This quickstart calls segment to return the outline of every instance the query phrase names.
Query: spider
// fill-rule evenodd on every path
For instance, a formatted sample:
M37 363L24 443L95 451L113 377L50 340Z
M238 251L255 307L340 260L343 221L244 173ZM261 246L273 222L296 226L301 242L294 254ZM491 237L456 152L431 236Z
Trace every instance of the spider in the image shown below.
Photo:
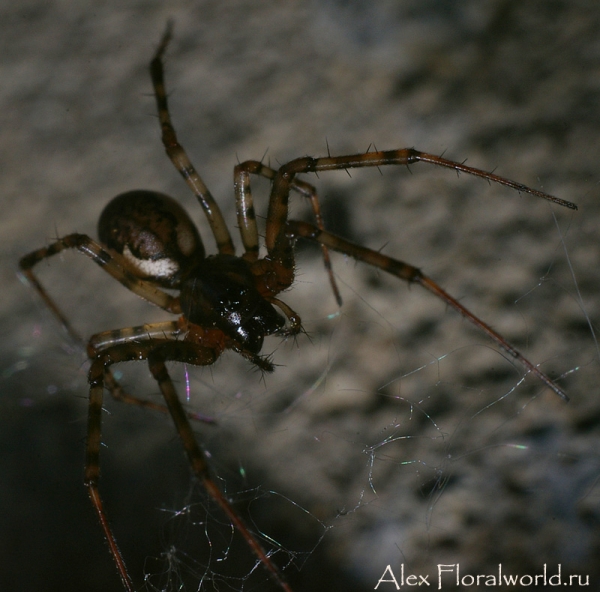
M419 284L473 323L513 358L565 401L569 398L559 386L488 325L474 315L417 268L344 239L325 230L315 187L297 178L301 173L424 162L473 175L575 210L576 205L499 176L411 148L331 157L295 159L276 170L258 161L245 161L234 168L234 187L237 217L244 253L236 256L233 241L217 204L178 141L168 107L164 79L163 60L173 29L169 22L151 62L150 69L165 151L200 203L216 241L217 254L207 256L200 236L188 213L171 197L154 191L138 190L117 195L103 210L98 225L99 243L84 234L70 234L20 259L20 270L72 338L81 341L67 318L33 274L34 265L66 249L78 249L126 288L178 318L140 326L107 331L92 336L86 345L89 358L89 403L84 481L125 590L133 592L135 588L111 528L99 492L99 458L103 396L105 388L117 399L170 413L184 448L194 475L226 515L281 590L291 590L278 567L223 494L212 477L206 454L196 439L189 420L211 421L203 416L185 412L166 367L167 360L202 366L212 365L224 350L234 350L264 372L273 372L274 364L268 357L260 354L265 336L298 334L302 330L301 317L277 296L292 286L295 272L295 241L300 238L319 243L336 300L341 304L329 258L330 248L411 283ZM145 359L166 403L166 407L125 394L110 368L116 363ZM259 258L259 239L249 176L263 176L271 181L265 236L266 256ZM293 190L310 200L315 218L315 224L288 219L288 200Z

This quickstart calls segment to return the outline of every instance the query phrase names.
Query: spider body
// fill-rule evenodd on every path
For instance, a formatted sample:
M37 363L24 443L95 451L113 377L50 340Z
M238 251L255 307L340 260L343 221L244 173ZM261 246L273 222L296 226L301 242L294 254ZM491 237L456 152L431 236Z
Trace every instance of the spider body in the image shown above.
M183 314L178 327L187 329L184 339L212 348L217 356L227 347L247 356L264 370L270 371L274 368L266 359L256 357L262 347L264 337L282 330L286 321L259 291L258 284L266 295L273 296L273 290L266 289L261 279L269 270L268 262L261 260L251 263L246 259L223 253L206 257L204 246L195 225L187 213L172 197L156 192L141 189L124 193L112 199L99 217L98 234L101 243L107 247L112 258L120 258L122 265L132 276L164 288L180 290L179 297L174 299L171 306L173 312L180 310Z
M242 162L234 168L234 190L243 254L237 257L231 236L217 204L178 141L168 108L162 61L171 33L168 27L150 65L165 152L197 198L214 235L218 253L208 256L193 220L173 198L154 191L132 191L116 196L105 208L99 220L99 243L82 234L70 234L21 258L21 271L73 339L82 342L63 312L38 281L32 269L39 262L66 249L78 249L129 290L178 318L155 323L105 331L89 338L86 348L91 362L89 373L89 405L85 464L85 483L126 592L132 592L135 588L108 521L99 491L102 405L105 388L118 400L170 413L188 458L193 474L247 542L250 549L282 590L291 591L275 563L228 501L211 476L207 456L197 442L189 420L209 420L184 410L165 365L170 360L202 366L212 365L225 349L234 350L264 371L271 372L275 365L260 353L266 335L300 333L301 318L277 296L293 284L295 272L294 244L298 238L320 243L335 297L341 302L330 266L328 249L335 250L410 283L419 284L483 331L527 371L565 400L569 399L561 388L498 333L462 305L416 267L336 236L324 228L315 187L297 178L298 174L339 169L401 165L423 162L470 174L575 210L576 205L499 176L411 148L341 156L296 159L275 170L257 161ZM167 405L163 406L126 394L110 370L115 363L145 359ZM272 181L265 231L266 256L259 259L259 240L249 176L259 175ZM310 200L316 223L289 220L288 203L292 190Z

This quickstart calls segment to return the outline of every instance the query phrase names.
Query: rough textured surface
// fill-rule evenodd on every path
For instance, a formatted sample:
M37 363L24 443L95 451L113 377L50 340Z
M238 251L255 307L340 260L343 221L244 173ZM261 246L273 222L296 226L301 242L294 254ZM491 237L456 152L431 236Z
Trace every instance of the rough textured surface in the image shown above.
M436 564L459 562L464 573L526 573L555 572L587 574L598 584L599 458L598 352L590 327L598 321L600 76L599 6L591 1L474 1L451 5L422 1L358 2L198 2L106 2L87 8L69 1L53 5L33 0L1 9L2 70L0 160L3 314L0 485L0 588L8 590L118 590L120 586L81 484L87 391L83 358L15 275L17 258L59 236L75 231L93 234L100 211L113 195L135 188L151 188L177 196L200 225L208 248L212 246L198 206L162 152L146 66L169 16L175 19L175 35L166 65L172 112L182 142L234 226L232 171L236 161L266 156L274 165L305 154L346 153L409 146L468 162L579 203L579 212L560 211L534 199L428 167L322 175L316 182L330 227L349 238L419 266L559 380L573 398L568 406L510 364L496 348L433 298L337 256L334 260L345 302L338 315L317 251L300 247L298 284L285 298L302 316L308 334L293 344L270 338L265 349L281 367L263 380L232 353L210 369L190 369L192 406L219 419L220 428L197 427L223 485L236 500L246 500L256 527L297 557L287 571L297 590L372 589L388 563L421 574L434 573ZM217 541L231 536L218 515L206 517L169 420L107 401L102 489L115 530L137 584L148 574L146 589L177 589L180 575L187 590L210 589L213 572L247 575L253 560L236 539L223 562ZM83 335L165 317L126 292L78 254L64 254L39 270ZM145 368L124 366L125 384L136 394L159 398ZM258 569L250 581L227 580L233 589L260 587L264 576ZM207 541L204 522L214 545L212 558L201 554ZM184 393L184 371L175 364L172 370ZM266 195L267 183L256 182L256 194ZM295 214L305 216L305 207L296 199ZM266 214L266 197L260 197L257 209Z

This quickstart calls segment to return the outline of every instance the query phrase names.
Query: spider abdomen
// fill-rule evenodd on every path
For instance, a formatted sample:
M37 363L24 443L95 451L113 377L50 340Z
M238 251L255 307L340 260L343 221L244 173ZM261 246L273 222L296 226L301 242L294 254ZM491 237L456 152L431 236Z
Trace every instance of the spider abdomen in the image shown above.
M188 322L208 328L217 327L228 337L238 343L248 352L259 353L265 336L273 333L285 326L285 320L276 310L273 305L263 298L255 286L254 277L247 262L234 256L219 254L199 261L192 267L181 283L180 302L182 311Z
M126 265L136 276L153 281L161 286L176 287L183 273L198 259L204 258L205 251L197 229L185 210L171 197L157 192L144 190L136 190L121 194L111 200L102 212L98 226L99 239L104 244L121 255Z

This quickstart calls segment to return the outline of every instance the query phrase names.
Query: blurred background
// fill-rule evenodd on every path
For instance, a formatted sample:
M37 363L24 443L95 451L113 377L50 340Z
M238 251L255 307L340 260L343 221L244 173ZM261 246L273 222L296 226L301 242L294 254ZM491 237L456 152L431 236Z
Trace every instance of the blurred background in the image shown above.
M19 257L73 231L96 236L96 221L109 198L133 188L154 189L175 196L197 220L209 252L215 248L197 203L165 155L161 144L147 66L169 17L176 25L165 63L171 110L182 143L218 201L237 240L232 181L236 162L263 158L274 167L296 157L413 147L486 169L579 204L576 212L426 165L333 173L307 177L318 188L328 227L342 236L416 265L505 336L570 393L568 406L513 364L497 347L433 297L338 255L332 258L345 303L338 310L316 248L298 243L297 284L283 299L301 315L307 334L292 340L269 337L264 349L279 367L265 378L231 352L211 368L169 367L189 407L217 419L218 427L196 425L218 481L268 547L296 590L372 590L388 565L416 574L435 574L437 564L460 564L462 574L496 573L539 574L546 563L549 574L587 574L598 583L600 440L599 355L594 329L598 322L600 102L600 5L590 0L497 0L445 3L426 0L289 2L197 1L46 2L31 0L1 7L0 164L2 315L0 425L0 588L4 590L120 590L120 584L82 483L87 404L86 358L16 275ZM271 590L249 551L193 482L170 419L106 399L101 489L119 543L139 590ZM39 276L82 335L164 319L165 314L130 294L79 253L66 253L38 265ZM118 367L128 391L159 402L158 390L143 363ZM257 179L253 184L257 211L266 214L269 183ZM305 204L294 198L293 216L311 219Z

